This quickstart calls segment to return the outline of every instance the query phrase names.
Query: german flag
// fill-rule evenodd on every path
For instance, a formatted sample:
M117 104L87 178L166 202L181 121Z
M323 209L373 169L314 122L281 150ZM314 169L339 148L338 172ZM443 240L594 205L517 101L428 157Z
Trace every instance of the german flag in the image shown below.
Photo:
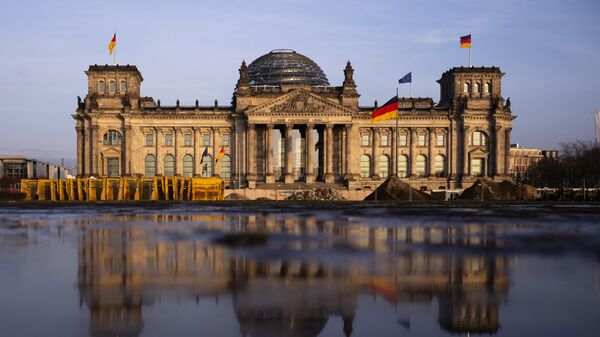
M471 34L468 35L460 37L460 48L471 48Z
M392 119L397 118L398 112L398 96L395 96L382 106L376 110L371 113L371 122L376 122L384 120Z
M224 151L224 147L221 147L221 148L218 154L217 155L216 162L218 163L219 160L223 157L225 153Z
M109 55L112 55L113 51L113 50L116 46L116 33L115 33L111 41L109 42L108 47L109 51Z

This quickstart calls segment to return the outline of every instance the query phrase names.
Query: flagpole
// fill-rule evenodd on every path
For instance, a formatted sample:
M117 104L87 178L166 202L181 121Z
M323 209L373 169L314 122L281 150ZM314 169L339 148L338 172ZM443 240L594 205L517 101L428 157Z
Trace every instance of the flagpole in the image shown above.
M411 77L411 82L409 82L409 88L410 98L414 97L412 95L412 79Z
M470 43L468 50L469 48L469 67L472 67L471 56L472 43L471 45ZM470 32L469 35L472 40L472 36Z
M396 162L391 166L396 168L395 173L394 173L397 178L398 174L398 123L399 115L398 106L397 109L396 113L395 134L395 139L394 144L395 150L394 148L395 153L394 156ZM397 105L398 103L398 98L399 100L398 93L398 86L396 89Z

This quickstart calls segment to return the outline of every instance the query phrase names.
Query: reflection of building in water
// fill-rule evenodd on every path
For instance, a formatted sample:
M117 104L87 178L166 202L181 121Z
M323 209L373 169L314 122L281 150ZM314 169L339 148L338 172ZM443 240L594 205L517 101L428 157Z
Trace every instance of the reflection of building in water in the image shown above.
M358 296L378 292L374 285L384 288L386 299L394 302L439 301L439 326L453 332L496 332L499 327L499 302L508 289L508 268L506 258L483 254L478 250L501 245L499 227L467 225L452 227L426 226L381 228L348 224L348 219L320 220L313 217L255 216L163 216L143 215L102 218L102 223L121 223L112 227L94 227L92 221L84 227L80 242L78 276L81 296L90 309L92 336L137 336L143 328L142 307L150 304L166 290L181 297L198 298L230 293L242 336L317 336L327 323L330 316L340 316L344 322L344 334L351 335ZM228 230L248 230L278 233L268 244L289 258L278 255L271 257L232 256L227 249L177 234L178 222L198 232L216 230L220 226ZM343 265L328 264L326 259L306 258L308 252L341 252L353 252ZM293 240L276 241L284 234L303 235ZM154 227L148 227L148 220L156 222Z

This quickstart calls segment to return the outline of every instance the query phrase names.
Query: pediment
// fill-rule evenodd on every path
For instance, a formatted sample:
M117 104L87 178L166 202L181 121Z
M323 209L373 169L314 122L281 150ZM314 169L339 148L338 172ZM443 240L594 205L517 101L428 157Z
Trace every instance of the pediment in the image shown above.
M246 111L246 114L252 115L253 114L261 115L268 114L284 114L288 113L301 114L353 114L354 111L343 106L330 101L313 93L303 90L296 90L285 94L271 101L251 108Z
M106 148L103 151L102 149L102 154L106 156L109 155L120 155L121 151L120 150L121 147L119 146L113 146Z
M486 157L488 154L487 150L485 148L481 147L478 147L474 149L468 152L471 157Z

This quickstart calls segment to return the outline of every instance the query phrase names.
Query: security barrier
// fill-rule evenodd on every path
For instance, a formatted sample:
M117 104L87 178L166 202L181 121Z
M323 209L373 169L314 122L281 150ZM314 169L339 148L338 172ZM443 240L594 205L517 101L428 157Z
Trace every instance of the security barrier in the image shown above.
M173 177L136 178L102 178L98 179L92 178L70 179L45 179L33 180L25 179L21 181L21 192L25 194L25 200L76 201L95 201L100 200L104 201L129 200L137 201L152 200L173 200L177 201L224 200L224 181L219 178L187 178L175 176Z

